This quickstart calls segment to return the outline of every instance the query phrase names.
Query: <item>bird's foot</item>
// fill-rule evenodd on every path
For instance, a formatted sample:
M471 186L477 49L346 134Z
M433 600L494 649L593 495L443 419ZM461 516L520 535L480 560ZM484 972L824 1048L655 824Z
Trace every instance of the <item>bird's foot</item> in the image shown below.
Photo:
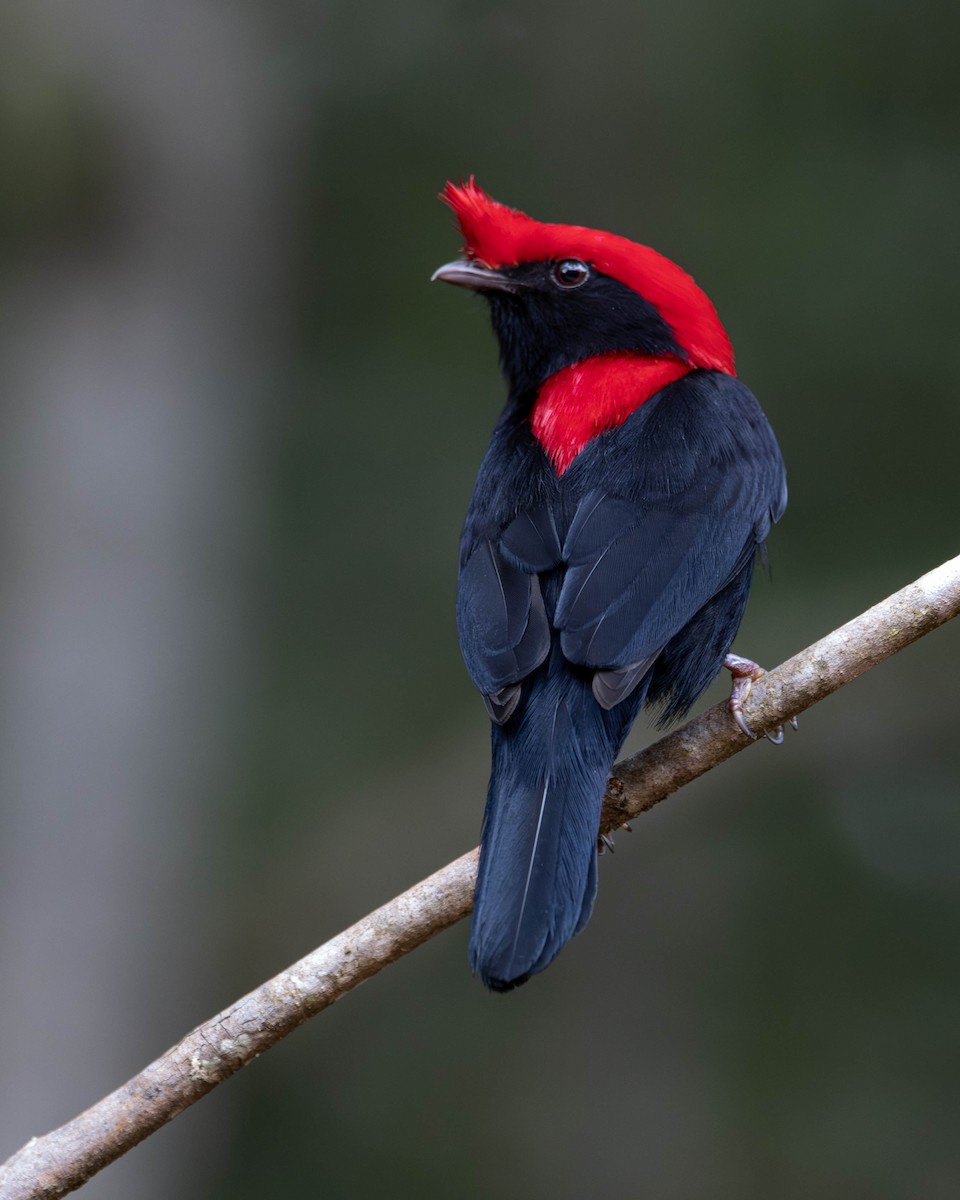
M766 673L764 669L751 660L732 654L727 654L723 665L732 675L732 685L728 704L728 708L733 718L743 733L752 740L756 740L757 736L747 724L743 716L743 707L750 693L753 683L758 680ZM781 744L784 737L783 726L779 725L773 729L764 734L773 745ZM791 717L788 723L796 730L798 726L796 717Z
M615 852L615 844L612 834L600 833L597 840L597 852L601 855L608 851L612 854ZM615 832L622 830L631 833L633 828L629 823L625 822Z

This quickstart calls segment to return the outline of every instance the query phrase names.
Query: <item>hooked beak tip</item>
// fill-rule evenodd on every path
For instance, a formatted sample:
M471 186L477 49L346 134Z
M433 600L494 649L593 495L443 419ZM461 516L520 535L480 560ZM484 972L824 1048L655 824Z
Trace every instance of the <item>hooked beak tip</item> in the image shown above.
M517 291L517 283L500 272L468 260L457 260L440 266L431 276L431 282L442 281L480 291L490 291L513 292Z

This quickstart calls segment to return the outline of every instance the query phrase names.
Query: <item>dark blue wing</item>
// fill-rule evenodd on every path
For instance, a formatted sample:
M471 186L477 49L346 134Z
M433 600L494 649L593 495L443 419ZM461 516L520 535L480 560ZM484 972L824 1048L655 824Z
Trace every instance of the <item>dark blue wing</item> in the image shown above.
M474 542L462 564L458 594L458 628L468 670L495 721L507 721L519 699L519 683L546 659L552 636L559 634L562 653L570 663L595 670L594 695L603 708L611 708L637 688L668 643L751 562L786 503L783 464L771 430L752 395L735 378L699 372L662 393L617 429L594 440L574 463L551 498L522 511L499 530ZM559 595L552 583L548 609L537 578L561 568Z
M601 487L587 492L579 502L561 548L566 571L553 619L565 657L574 664L596 668L601 675L594 690L600 704L616 703L639 680L641 667L652 664L666 644L713 598L748 567L786 503L785 473L776 441L752 394L733 377L698 374L661 397L631 448L629 421L616 436L617 455L610 454ZM630 449L644 462L638 470Z
M491 717L500 724L509 718L519 699L519 683L546 659L551 643L551 631L540 587L539 574L555 568L560 562L560 547L554 517L545 504L517 516L498 537L480 540L461 568L457 601L457 618L462 652L472 680L485 697Z
M562 550L567 567L554 618L565 657L573 663L596 668L621 667L656 656L662 647L715 594L751 560L758 543L758 516L749 482L736 474L701 479L694 493L651 497L641 504L629 504L593 492L582 501Z

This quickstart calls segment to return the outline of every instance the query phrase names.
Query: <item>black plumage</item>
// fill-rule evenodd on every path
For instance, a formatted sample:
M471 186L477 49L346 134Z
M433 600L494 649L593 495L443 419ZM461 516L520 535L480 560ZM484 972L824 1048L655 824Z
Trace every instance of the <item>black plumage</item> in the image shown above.
M507 991L546 966L590 916L597 883L597 839L601 804L609 771L640 708L647 703L664 722L684 714L722 666L746 606L755 559L786 503L784 468L775 438L755 398L730 371L701 368L690 360L678 335L644 296L593 268L573 291L558 282L555 259L497 267L453 263L437 276L478 289L488 297L510 394L481 465L461 540L457 619L464 660L492 718L492 759L470 945L470 964L490 988ZM560 470L534 433L530 419L541 385L564 367L615 352L676 358L687 372L645 400L618 423L589 439Z

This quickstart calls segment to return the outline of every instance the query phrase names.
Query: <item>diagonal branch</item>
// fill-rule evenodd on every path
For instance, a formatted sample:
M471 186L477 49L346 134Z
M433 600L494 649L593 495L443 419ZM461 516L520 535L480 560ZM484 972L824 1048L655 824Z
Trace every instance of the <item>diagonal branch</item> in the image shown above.
M0 1200L61 1197L76 1188L308 1019L389 964L465 916L471 909L477 862L476 849L458 859L372 913L202 1025L131 1080L56 1131L32 1140L0 1167ZM796 715L960 612L960 560L959 556L938 567L768 673L753 688L745 715L752 729L768 730ZM616 828L751 743L730 718L725 705L718 705L615 768L601 822L604 832Z

